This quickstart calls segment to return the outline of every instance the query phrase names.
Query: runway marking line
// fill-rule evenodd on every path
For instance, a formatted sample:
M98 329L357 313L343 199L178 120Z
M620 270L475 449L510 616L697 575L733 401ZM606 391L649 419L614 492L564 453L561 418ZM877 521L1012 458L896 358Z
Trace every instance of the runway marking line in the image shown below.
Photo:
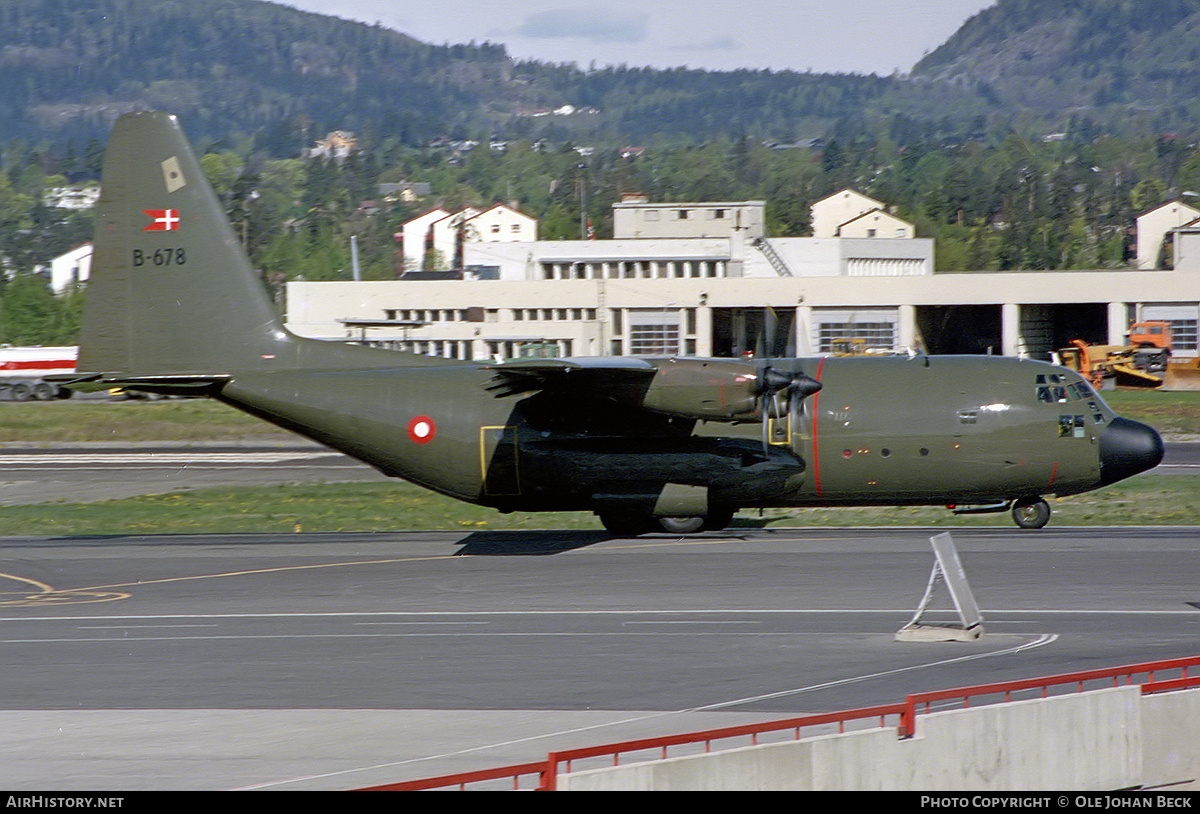
M489 744L485 744L453 752L320 774L316 774L245 786L235 790L250 790L285 786L290 783L350 775L428 761L445 759L483 751L585 732L599 730L621 725L693 713L717 710L725 707L749 703L760 699L748 698L680 710L648 714L601 723ZM765 699L821 689L842 684L860 682L897 673L936 667L961 661L1014 654L1052 643L1059 637L1055 634L1043 634L1039 638L1021 645L1001 650L916 665L904 668L796 689L761 697ZM773 717L770 713L764 713L764 720Z

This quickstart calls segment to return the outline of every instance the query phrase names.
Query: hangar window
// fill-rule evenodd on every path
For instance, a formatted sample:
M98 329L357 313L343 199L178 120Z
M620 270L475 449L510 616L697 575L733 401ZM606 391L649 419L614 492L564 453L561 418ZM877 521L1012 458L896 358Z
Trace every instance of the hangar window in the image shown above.
M678 311L654 309L629 309L628 314L628 326L629 354L636 356L671 356L680 354L680 319Z
M895 325L890 322L860 322L842 323L822 322L818 330L818 344L819 352L828 353L837 351L846 346L860 346L864 348L873 348L890 349L894 347Z
M1198 320L1171 320L1172 346L1174 350L1196 350L1198 346Z

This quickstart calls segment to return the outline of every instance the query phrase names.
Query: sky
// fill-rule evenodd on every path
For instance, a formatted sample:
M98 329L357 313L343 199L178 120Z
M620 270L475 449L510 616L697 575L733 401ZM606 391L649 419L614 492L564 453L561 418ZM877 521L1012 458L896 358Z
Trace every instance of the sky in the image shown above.
M744 68L873 74L907 73L924 54L941 44L970 17L996 0L857 0L841 3L836 0L610 0L602 5L566 0L508 0L504 3L469 3L462 0L427 0L403 4L393 0L283 0L284 4L306 10L386 26L432 44L490 42L505 44L511 57L551 62L573 62L582 67L616 65L663 67L685 66L715 70Z

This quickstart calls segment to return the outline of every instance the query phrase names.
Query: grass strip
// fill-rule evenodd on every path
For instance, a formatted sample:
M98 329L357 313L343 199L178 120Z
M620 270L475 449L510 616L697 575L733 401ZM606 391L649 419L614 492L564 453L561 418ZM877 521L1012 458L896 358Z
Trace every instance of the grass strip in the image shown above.
M301 532L520 529L600 529L599 521L591 514L582 512L501 514L493 510L463 503L399 482L290 485L207 489L89 503L62 502L0 508L0 536L57 536L134 534ZM1197 479L1191 476L1142 475L1095 492L1050 501L1053 509L1052 525L1200 525ZM1013 526L1008 513L960 516L939 507L767 510L761 514L745 510L734 520L734 527L809 526Z

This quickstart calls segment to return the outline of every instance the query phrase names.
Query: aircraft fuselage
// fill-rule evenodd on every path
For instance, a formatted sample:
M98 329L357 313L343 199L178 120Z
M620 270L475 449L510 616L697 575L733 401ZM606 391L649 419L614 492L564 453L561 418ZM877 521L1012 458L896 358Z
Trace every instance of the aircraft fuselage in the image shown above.
M1084 491L1106 483L1101 440L1118 418L1076 373L1046 363L996 357L917 357L774 359L774 366L807 373L823 385L791 414L772 419L766 431L757 418L740 423L680 419L586 393L554 391L495 396L484 390L494 373L486 366L463 364L363 370L291 370L237 374L221 390L220 399L344 451L386 472L465 501L511 510L600 510L617 505L651 512L667 490L681 515L690 512L688 500L733 508L771 506L971 504Z

